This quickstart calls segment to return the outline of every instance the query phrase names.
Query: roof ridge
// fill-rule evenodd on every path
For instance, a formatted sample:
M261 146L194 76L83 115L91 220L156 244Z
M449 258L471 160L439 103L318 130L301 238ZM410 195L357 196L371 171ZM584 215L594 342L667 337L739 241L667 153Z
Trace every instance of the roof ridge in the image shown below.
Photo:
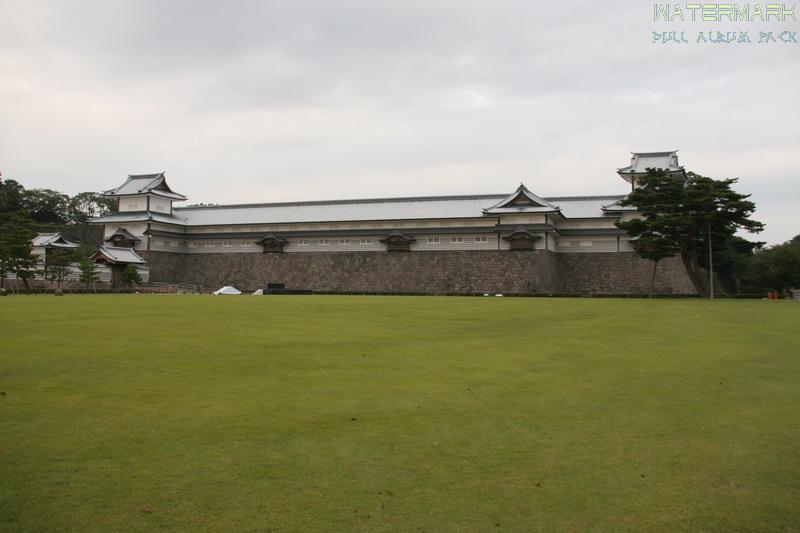
M614 199L623 198L627 196L626 194L620 194L618 195L595 195L573 196L547 197L542 198L549 201L578 200L597 200Z
M480 194L476 195L458 195L436 196L398 197L325 200L297 201L232 204L175 206L174 210L184 210L226 208L270 207L322 205L360 204L373 203L419 201L465 200L474 200L486 198L498 198L505 197L505 194Z
M412 201L471 200L505 198L507 194L491 193L493 194L459 195L433 196L399 197L371 198L328 200L294 201L230 204L174 206L175 211L218 209L278 207L355 204L384 203L396 203ZM592 199L601 200L625 198L625 194L613 195L566 196L550 197L539 197L544 200L549 201L580 200L588 200Z
M149 179L147 178L153 179L161 176L165 173L163 172L158 172L158 173L136 174L128 174L129 179Z

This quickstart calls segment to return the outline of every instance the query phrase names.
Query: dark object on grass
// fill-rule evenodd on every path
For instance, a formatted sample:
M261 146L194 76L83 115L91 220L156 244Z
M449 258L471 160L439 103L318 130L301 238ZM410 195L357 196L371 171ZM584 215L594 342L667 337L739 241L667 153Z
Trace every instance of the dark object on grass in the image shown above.
M312 294L312 289L294 289L286 288L284 283L272 282L268 282L265 287L263 291L263 295L273 294L277 294L300 295Z
M295 295L309 295L314 292L310 289L271 289L263 294L274 294Z
M57 288L56 290L55 288L54 295L57 296L64 296L64 292L63 289L59 288Z

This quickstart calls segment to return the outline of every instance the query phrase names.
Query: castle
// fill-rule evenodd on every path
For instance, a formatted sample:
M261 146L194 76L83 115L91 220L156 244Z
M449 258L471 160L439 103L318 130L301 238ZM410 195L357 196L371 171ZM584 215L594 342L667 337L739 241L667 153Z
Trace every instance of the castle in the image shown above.
M171 189L164 173L129 175L124 183L103 193L118 200L118 211L90 221L103 226L105 245L99 249L94 261L124 267L127 261L148 266L150 281L193 283L209 289L231 284L243 289L261 288L268 279L319 291L381 293L469 294L477 293L534 294L641 294L648 291L652 264L634 254L630 239L614 222L637 216L635 208L619 205L624 195L541 198L522 184L508 194L390 198L178 207L187 197ZM631 164L616 172L633 187L637 177L650 168L661 168L677 176L686 176L675 152L632 153ZM666 295L695 293L679 261L667 260L660 265L655 290Z

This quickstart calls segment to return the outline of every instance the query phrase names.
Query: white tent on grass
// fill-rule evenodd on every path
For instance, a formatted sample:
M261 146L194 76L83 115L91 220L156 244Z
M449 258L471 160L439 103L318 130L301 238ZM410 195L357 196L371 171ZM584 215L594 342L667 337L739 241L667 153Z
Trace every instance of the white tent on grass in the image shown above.
M212 293L215 295L238 295L243 294L239 290L232 286L224 286L217 290Z

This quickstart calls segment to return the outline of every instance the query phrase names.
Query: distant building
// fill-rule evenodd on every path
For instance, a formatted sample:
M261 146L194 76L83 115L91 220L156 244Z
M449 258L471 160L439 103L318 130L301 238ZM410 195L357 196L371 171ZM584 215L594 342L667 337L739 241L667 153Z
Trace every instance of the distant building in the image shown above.
M48 259L54 250L69 252L79 248L78 243L73 243L64 239L61 233L38 233L32 242L31 254L37 259L37 268L43 271L47 270Z
M98 281L112 285L120 283L121 271L129 264L134 264L142 280L146 282L149 278L149 268L144 260L136 254L132 248L126 247L119 248L108 246L102 246L91 258L97 264ZM61 233L55 232L53 233L40 233L31 241L31 253L36 259L36 274L32 281L34 285L40 285L47 280L48 268L55 250L71 253L78 249L81 245L66 240ZM73 261L67 264L67 274L63 281L70 282L78 282L80 277L80 269L78 261ZM8 273L7 279L16 281L16 276L12 273Z
M290 278L293 284L319 290L370 292L434 292L471 293L487 291L506 292L588 292L627 293L640 291L638 275L628 264L639 264L644 273L646 264L634 256L628 236L614 222L637 216L635 209L618 205L625 195L561 197L541 198L522 184L510 193L498 194L317 201L175 207L187 197L170 189L164 173L128 176L123 184L103 194L117 199L118 211L91 221L104 226L104 239L116 248L125 248L151 266L151 280L197 283L208 285L236 284L242 288L260 288L267 279ZM594 271L598 282L563 283L559 263L573 265L576 260L560 261L560 257L618 254L616 272ZM683 175L676 152L634 153L630 165L617 171L629 183L652 167ZM662 290L670 293L691 292L682 279ZM581 267L568 266L575 276L585 277ZM601 264L615 261L587 258L583 262ZM584 285L598 290L581 291Z

